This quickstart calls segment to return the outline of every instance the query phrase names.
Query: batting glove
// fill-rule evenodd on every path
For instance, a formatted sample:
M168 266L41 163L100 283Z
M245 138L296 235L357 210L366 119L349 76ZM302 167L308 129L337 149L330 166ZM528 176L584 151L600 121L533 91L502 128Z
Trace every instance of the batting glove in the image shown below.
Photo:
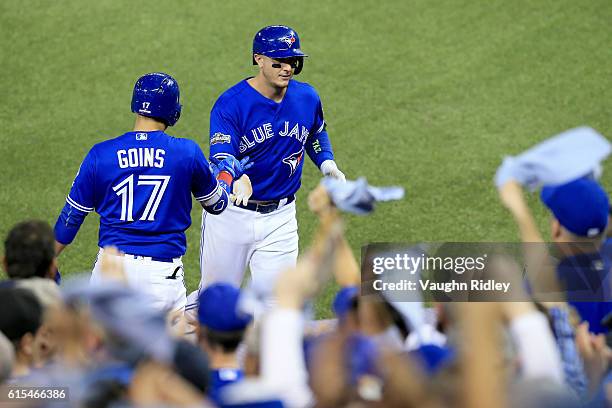
M224 171L230 174L234 180L238 179L243 175L245 171L253 166L254 162L249 162L249 158L248 156L239 161L232 156L229 156L217 164L218 169L219 173Z
M335 161L331 160L326 160L321 164L320 169L324 176L329 176L340 181L345 182L346 178L343 172L339 170Z
M233 186L233 192L230 197L231 200L235 202L236 205L247 205L249 199L253 193L252 185L251 184L250 179L247 174L243 174L239 179L234 181Z

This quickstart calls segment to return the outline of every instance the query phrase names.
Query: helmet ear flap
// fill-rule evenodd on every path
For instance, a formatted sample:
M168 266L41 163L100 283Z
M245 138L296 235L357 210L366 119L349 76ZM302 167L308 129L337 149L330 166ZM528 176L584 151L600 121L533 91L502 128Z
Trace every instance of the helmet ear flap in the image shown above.
M180 104L178 104L176 109L174 117L174 121L173 126L180 118L182 109L182 105Z
M297 62L297 64L295 68L294 75L297 75L302 71L304 63L304 58L302 57L298 57Z
M169 127L174 126L178 121L180 119L181 113L182 105L178 104L175 109L170 116L166 119L161 119L159 120L163 122Z

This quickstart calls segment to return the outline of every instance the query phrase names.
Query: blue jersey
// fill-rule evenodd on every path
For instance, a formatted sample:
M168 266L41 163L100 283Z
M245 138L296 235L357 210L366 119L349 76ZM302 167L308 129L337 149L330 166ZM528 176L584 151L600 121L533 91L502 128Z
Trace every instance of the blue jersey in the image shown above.
M66 200L67 204L56 225L56 238L60 243L69 244L76 233L70 219L95 210L100 216L99 247L111 245L126 253L161 258L177 258L186 252L186 239L184 231L192 224L190 214L192 206L191 193L199 201L205 203L218 194L220 188L201 149L191 140L172 137L161 131L149 132L129 132L121 136L95 145L85 157Z
M242 370L230 368L221 368L219 369L212 369L210 372L209 388L208 395L215 403L219 404L221 403L220 394L222 388L226 386L243 380L244 374Z
M594 333L607 333L609 328L602 326L602 321L612 310L611 264L609 259L600 253L583 254L562 258L557 267L557 276L565 287L568 303L574 307L583 321L589 322L589 330Z
M321 101L315 89L308 84L292 80L290 81L283 100L279 103L265 97L248 84L247 80L243 80L229 89L220 96L212 109L210 119L210 155L218 159L231 155L239 159L249 156L253 166L246 171L253 185L253 200L278 200L294 195L300 186L305 151L318 167L326 160L333 160L333 153L326 130Z

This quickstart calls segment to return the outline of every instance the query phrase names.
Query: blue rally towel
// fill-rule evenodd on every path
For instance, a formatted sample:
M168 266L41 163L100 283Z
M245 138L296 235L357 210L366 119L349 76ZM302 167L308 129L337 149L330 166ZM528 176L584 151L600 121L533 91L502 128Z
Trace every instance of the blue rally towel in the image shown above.
M586 176L592 175L597 178L601 170L600 163L612 152L612 146L608 140L592 128L584 126L568 130L540 143L517 156L506 156L495 174L495 183L498 188L513 179L532 191L543 185L559 185Z
M389 187L376 187L368 185L367 180L362 177L354 181L342 181L329 177L325 177L322 182L332 201L340 210L351 213L361 215L365 215L371 213L374 209L376 202L399 200L404 197L404 188L395 186Z

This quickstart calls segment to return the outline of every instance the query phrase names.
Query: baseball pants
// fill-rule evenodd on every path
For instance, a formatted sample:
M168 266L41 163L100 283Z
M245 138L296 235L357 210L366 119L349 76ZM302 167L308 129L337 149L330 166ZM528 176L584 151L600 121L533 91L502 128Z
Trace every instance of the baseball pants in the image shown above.
M202 224L200 263L202 273L200 287L202 289L215 282L227 282L240 287L247 265L250 269L252 284L256 291L264 296L266 300L272 299L273 291L278 274L290 267L295 266L298 254L298 239L295 201L268 213L262 213L232 205L219 215L209 215L204 212Z
M165 312L184 310L186 302L186 290L184 282L184 275L183 264L181 258L176 258L171 262L166 262L154 261L149 257L138 256L127 254L120 256L123 263L127 280L129 286L151 296L152 303L152 307ZM104 250L100 249L91 277L91 283L94 284L105 279L100 270L100 263L101 255Z

